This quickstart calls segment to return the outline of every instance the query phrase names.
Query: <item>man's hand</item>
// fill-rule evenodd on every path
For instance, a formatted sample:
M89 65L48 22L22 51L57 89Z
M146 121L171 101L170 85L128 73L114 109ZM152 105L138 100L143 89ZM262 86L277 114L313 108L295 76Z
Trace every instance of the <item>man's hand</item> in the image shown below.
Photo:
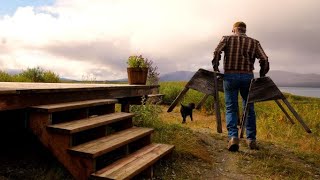
M219 62L218 62L214 59L212 60L213 70L216 72L220 72L218 66L219 66Z
M268 72L270 68L269 67L269 62L267 61L262 61L260 62L260 66L261 68L259 72L260 76L261 77L265 77L265 76Z
M265 77L266 74L263 69L260 69L259 75L260 73L260 78L263 77Z

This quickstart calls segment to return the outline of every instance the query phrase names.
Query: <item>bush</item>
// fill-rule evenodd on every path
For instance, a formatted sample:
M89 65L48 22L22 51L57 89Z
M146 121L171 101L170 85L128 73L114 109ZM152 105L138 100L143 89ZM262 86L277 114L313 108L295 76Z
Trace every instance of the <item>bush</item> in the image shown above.
M8 73L7 73L3 71L0 71L0 81L3 82L9 82L13 81L12 75L11 77Z
M134 105L130 107L130 111L135 113L135 118L134 116L133 121L136 126L153 127L158 127L161 123L162 125L159 115L161 112L161 111L160 107L154 104L152 104L146 101L147 100L143 97L141 101L141 104L143 105Z
M45 71L43 74L43 76L44 82L51 83L56 83L60 82L60 80L59 76L55 73L51 71Z
M1 71L0 72L0 81L5 82L39 82L56 83L60 82L60 76L55 73L49 70L47 71L39 67L35 67L37 68L28 68L28 69L23 71L20 73L12 76L5 72Z

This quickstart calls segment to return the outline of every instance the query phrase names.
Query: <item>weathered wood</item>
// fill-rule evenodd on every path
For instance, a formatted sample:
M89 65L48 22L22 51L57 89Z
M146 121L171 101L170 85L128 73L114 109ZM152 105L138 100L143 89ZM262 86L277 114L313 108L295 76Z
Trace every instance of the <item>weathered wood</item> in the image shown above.
M248 105L252 104L250 102L249 104L247 100L247 103L245 107L244 113L242 117L242 119L240 125L240 130L239 128L240 134L240 138L243 138L245 126L246 126L246 122L248 115L249 110Z
M55 156L69 171L77 180L86 180L89 175L95 171L95 161L88 159L80 159L76 157L71 157L67 152L67 148L71 147L72 141L71 136L67 136L58 134L52 134L46 131L46 126L50 124L51 115L46 113L41 113L31 112L30 114L29 127L32 132L37 135L39 139L45 147L49 149Z
M161 103L164 96L164 94L151 94L147 95L147 101L153 104L157 104Z
M81 108L97 106L109 104L114 104L118 102L118 100L116 99L96 99L92 100L80 101L73 102L59 103L55 104L51 104L36 106L32 106L31 109L34 110L41 112L53 112L64 111L73 109L77 109Z
M146 136L150 136L153 131L153 129L147 128L142 128L132 127L134 128L127 129L99 139L74 147L70 149L69 150L70 153L84 157L93 158L95 158L101 155L111 151L117 148L122 146L139 139Z
M132 113L128 113L120 112L118 113L114 113L101 116L74 121L63 123L51 125L48 126L47 129L52 131L53 132L64 134L71 134L83 131L101 126L128 119L133 117L135 115Z
M121 112L128 112L129 114L130 110L130 106L129 102L125 101L124 100L121 104Z
M260 78L252 79L249 93L250 99L249 98L249 103L265 101L272 100L283 99L284 97L284 96L272 80L268 77L264 77Z
M179 94L176 98L172 103L168 109L167 112L171 112L180 101L187 92L189 89L190 88L185 87Z
M275 100L276 103L286 116L292 124L295 124L293 120L284 108L278 100Z
M278 105L282 111L283 111L290 121L291 123L295 123L293 121L283 107L277 100L282 99L285 104L286 104L288 108L308 133L311 133L311 131L298 114L286 99L285 97L272 80L268 77L262 77L264 78L260 78L252 79L251 81L247 102L243 116L240 126L240 138L243 138L244 128L245 130L246 119L248 115L248 105L251 103L258 102L262 101L275 100Z
M121 112L130 112L130 105L141 105L142 103L142 98L145 98L145 96L135 96L137 97L132 97L118 98L118 100L121 105Z
M217 130L220 134L222 131L221 115L220 108L219 99L219 95L218 91L222 91L223 93L223 79L218 77L222 77L222 73L214 72L202 69L199 69L194 75L188 82L185 86L185 87L176 98L172 103L167 111L167 112L171 112L181 99L187 92L190 88L203 93L207 95L201 100L200 104L198 104L197 108L201 107L202 103L204 103L208 96L209 95L213 95L214 97L214 107L216 115L217 129Z
M305 123L299 115L295 110L285 98L283 99L282 99L285 104L286 104L288 108L300 123L303 127L307 133L311 133L311 130L310 129Z
M66 91L68 92L73 91L89 91L93 90L118 89L126 89L139 88L137 89L149 87L150 88L159 87L159 85L139 85L117 84L97 84L87 83L89 84L83 83L28 83L22 82L24 83L18 82L0 82L0 94L3 94L3 92L7 92L19 94L24 93L43 93L47 92L48 93Z
M185 87L196 90L205 94L209 94L213 95L214 93L215 86L214 81L214 72L202 69L199 69L194 75ZM215 73L217 74L218 90L222 92L223 92L223 82L222 78L218 78L222 76L222 74L220 73Z
M26 108L32 106L36 106L46 104L62 103L67 102L76 101L80 101L96 99L106 99L110 98L115 99L119 98L143 96L150 94L160 86L129 85L114 85L98 84L90 86L86 84L76 84L78 88L74 88L71 83L71 85L62 83L60 89L55 86L59 86L59 83L29 83L28 89L24 89L23 83L12 83L16 89L9 92L11 93L5 93L9 91L2 88L0 88L0 107L0 111ZM0 83L0 87L9 83ZM21 86L19 89L19 84ZM52 85L53 87L49 86Z
M201 101L197 104L196 109L198 109L199 110L203 105L209 96L209 94L205 94Z
M222 133L222 127L221 116L219 100L219 95L218 88L219 90L218 85L217 72L213 72L214 89L214 95L213 93L214 99L214 107L216 115L217 131L218 133Z
M125 158L120 160L105 168L97 172L92 174L92 177L98 179L130 179L149 167L157 161L164 156L168 154L173 150L174 146L170 145L160 144L150 144Z
M256 82L254 81L256 80L252 79L249 87L249 91L246 102L242 118L240 125L240 130L239 128L240 134L240 138L243 138L244 130L246 125L246 121L248 116L249 111L249 107L247 107L251 105L250 101L252 97L250 96L255 93L250 94L252 93L250 93L253 87L253 82Z

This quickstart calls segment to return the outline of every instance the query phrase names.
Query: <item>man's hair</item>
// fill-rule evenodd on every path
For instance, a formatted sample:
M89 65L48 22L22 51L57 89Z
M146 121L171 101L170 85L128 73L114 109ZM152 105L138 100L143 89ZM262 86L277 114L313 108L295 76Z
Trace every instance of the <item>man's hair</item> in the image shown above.
M233 32L246 33L246 24L244 22L240 21L235 23L234 22L233 28Z
M246 28L240 27L235 27L233 28L235 32L244 33L246 33Z

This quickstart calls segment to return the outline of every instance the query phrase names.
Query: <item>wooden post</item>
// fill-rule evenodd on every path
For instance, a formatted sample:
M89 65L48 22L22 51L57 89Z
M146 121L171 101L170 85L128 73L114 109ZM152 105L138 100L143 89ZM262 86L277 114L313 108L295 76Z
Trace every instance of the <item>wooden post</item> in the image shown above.
M282 101L286 104L289 109L293 114L296 118L301 124L303 126L307 133L311 133L311 131L308 127L304 122L300 116L299 115L290 104L286 99L282 99Z
M205 94L205 95L196 107L196 109L198 109L199 110L203 105L209 96L209 94Z
M190 88L185 87L176 98L170 106L168 110L167 111L167 112L171 112L181 99L187 92L189 89Z
M278 100L275 100L275 101L279 107L283 112L292 124L295 124L293 120L289 115L287 112Z
M220 133L222 133L222 128L221 117L220 108L219 99L218 86L217 73L214 71L213 75L214 79L214 107L216 115L217 128L217 132Z
M122 102L121 103L121 112L129 112L130 110L130 103L128 101L124 101Z
M244 113L242 117L242 120L240 124L240 138L244 138L243 137L244 132L247 116L248 118L249 108L248 106L252 103L248 103L248 100L245 107Z
M246 103L242 118L242 120L240 124L240 138L243 138L244 131L246 123L246 120L248 116L249 111L249 107L251 103L249 103L250 101L250 92L252 89L252 85L254 81L254 79L252 79L250 83L249 92L248 94Z

